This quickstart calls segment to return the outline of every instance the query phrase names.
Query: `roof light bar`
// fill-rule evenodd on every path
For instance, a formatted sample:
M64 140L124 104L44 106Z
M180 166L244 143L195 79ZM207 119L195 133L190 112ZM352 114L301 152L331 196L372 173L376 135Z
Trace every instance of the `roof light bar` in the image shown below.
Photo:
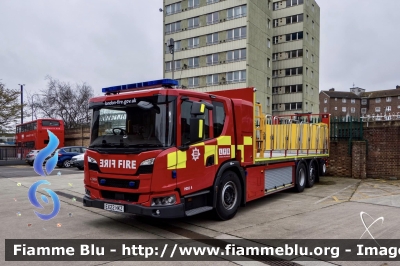
M115 86L111 87L103 88L102 91L104 93L113 93L130 90L139 90L152 88L156 87L171 86L175 86L179 85L177 80L169 79L160 79L162 80L157 80L142 82L124 85Z

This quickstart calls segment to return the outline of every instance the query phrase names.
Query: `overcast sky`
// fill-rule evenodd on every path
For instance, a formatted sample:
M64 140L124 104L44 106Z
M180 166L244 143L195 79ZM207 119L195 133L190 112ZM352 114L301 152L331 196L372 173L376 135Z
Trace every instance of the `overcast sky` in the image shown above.
M92 86L96 95L101 95L101 88L111 86L162 78L162 52L163 44L162 27L163 15L158 10L164 4L162 0L28 0L0 0L0 78L7 87L18 89L18 83L26 83L25 90L37 92L46 87L45 75L49 75L62 81L77 82L86 82ZM371 90L393 89L396 85L400 85L400 34L398 14L400 7L400 0L318 0L321 11L320 82L320 90L326 90L333 87L339 90L348 90L354 82L356 86Z

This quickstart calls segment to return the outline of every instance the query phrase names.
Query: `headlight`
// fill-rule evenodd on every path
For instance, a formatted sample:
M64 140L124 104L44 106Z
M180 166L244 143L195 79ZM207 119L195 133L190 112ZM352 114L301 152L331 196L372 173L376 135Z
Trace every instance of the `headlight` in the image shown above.
M88 161L89 163L93 163L97 164L97 161L93 158L89 156L88 157Z
M153 165L155 158L152 158L142 161L140 165L142 166L143 165Z
M175 195L171 195L171 196L162 197L154 198L152 200L151 206L165 206L172 205L176 203L176 200Z

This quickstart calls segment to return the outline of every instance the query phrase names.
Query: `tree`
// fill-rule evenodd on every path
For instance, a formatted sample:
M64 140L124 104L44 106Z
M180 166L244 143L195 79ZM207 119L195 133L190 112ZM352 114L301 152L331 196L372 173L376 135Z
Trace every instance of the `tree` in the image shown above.
M19 102L20 95L20 91L6 88L4 84L0 82L0 132L6 132L12 130L11 125L15 123L21 116L21 105Z
M47 75L46 79L48 82L48 88L41 91L42 96L40 98L40 102L36 102L34 103L45 117L52 118L61 118L64 122L65 128L72 128L80 126L83 124L89 123L91 118L89 113L88 104L89 99L93 97L93 91L90 85L84 83L72 85L67 82L62 82Z

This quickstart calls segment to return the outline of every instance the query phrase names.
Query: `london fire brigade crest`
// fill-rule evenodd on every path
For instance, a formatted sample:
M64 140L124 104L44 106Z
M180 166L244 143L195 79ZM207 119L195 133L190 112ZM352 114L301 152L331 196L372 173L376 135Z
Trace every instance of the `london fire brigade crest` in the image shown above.
M200 154L201 156L199 149L195 148L192 150L192 158L195 162L198 158L199 160Z

